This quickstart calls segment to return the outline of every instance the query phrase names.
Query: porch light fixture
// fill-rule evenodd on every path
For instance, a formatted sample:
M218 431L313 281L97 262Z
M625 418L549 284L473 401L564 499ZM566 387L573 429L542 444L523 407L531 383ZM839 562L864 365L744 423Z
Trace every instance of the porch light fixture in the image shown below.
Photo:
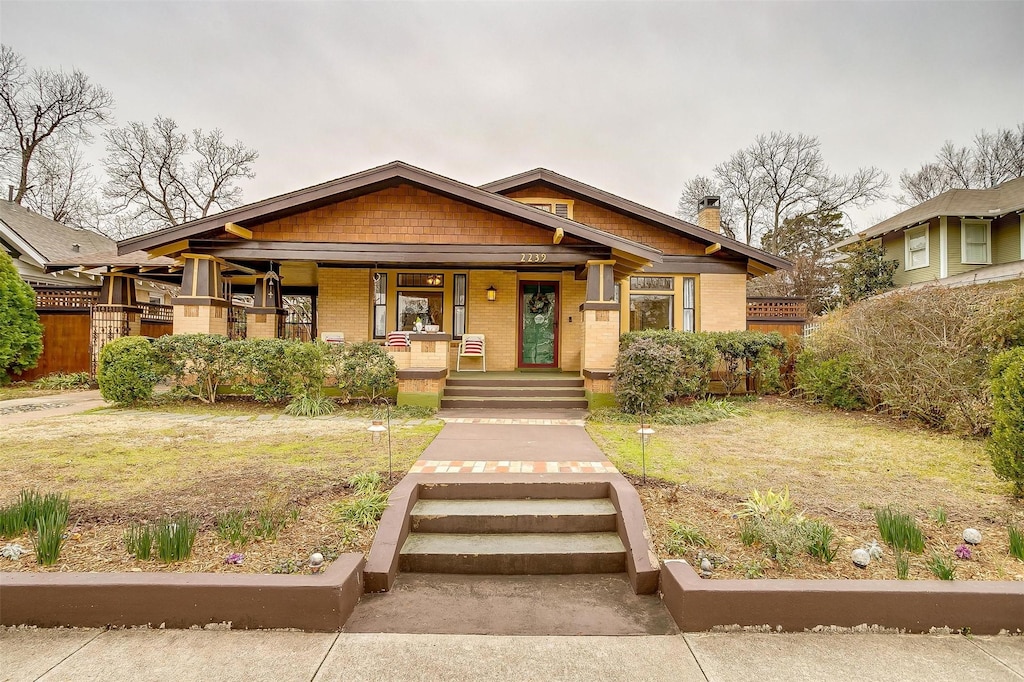
M497 291L495 287L491 284L486 291L488 302L492 302L496 301L496 297Z
M646 448L655 432L650 423L644 409L643 403L640 404L640 427L636 432L640 437L642 469L642 480L644 485L646 485Z
M426 281L429 286L439 286L442 281L442 276L438 274L432 274L427 276Z
M371 424L367 429L370 433L373 444L378 445L382 439L384 434L387 433L388 461L388 482L392 482L393 474L392 447L391 438L391 416L390 403L387 398L383 398L379 401L383 406L385 411L386 423L384 419L372 419Z

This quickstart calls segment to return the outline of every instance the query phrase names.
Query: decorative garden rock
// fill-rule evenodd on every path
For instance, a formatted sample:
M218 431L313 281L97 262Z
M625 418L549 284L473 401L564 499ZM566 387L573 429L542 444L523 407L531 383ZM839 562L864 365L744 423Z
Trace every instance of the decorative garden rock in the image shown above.
M963 539L967 544L974 545L980 544L982 540L982 535L979 530L972 528L966 528L963 533Z
M871 563L871 556L868 550L861 548L852 550L851 557L853 564L860 568L865 568Z
M315 552L309 556L309 567L312 573L319 573L324 563L324 555L318 552Z
M703 574L710 575L713 569L713 565L709 558L705 557L701 559L700 565L701 573Z
M879 560L883 557L883 552L881 546L873 539L870 544L866 549L870 558L875 560Z

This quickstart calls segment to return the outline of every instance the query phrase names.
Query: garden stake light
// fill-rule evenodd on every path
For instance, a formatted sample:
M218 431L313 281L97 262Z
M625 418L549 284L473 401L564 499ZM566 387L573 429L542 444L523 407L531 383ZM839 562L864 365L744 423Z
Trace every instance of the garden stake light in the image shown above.
M390 403L385 397L381 401L385 408L386 414L386 426L381 419L373 419L368 430L372 436L372 442L375 444L379 443L383 433L387 432L387 437L389 468L388 482L391 483L393 475L391 432L391 424Z
M641 445L642 469L642 482L646 485L646 464L645 449L648 442L655 432L647 421L643 408L643 404L641 402L640 417L640 429L636 432L640 435Z

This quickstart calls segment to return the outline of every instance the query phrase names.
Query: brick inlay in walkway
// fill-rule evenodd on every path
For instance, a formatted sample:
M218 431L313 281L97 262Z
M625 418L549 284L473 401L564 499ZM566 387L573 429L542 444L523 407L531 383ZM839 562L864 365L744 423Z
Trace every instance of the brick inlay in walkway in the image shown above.
M618 470L608 461L529 461L507 460L419 460L410 468L410 473L581 473L613 473Z
M519 425L546 425L569 426L585 426L585 420L581 419L550 419L528 418L489 418L467 417L450 417L440 416L441 420L447 423L462 424L495 424L506 425L510 424Z

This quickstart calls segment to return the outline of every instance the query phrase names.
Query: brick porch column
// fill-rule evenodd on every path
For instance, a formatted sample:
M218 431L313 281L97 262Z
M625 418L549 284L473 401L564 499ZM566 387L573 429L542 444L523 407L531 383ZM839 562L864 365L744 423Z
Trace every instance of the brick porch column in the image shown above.
M594 260L587 262L587 287L586 300L580 307L583 319L583 333L581 367L586 395L591 409L615 404L611 388L617 356L620 327L620 304L614 301L614 260Z
M173 334L196 333L205 333L227 335L227 309L230 303L224 298L221 262L209 255L185 253L181 257L185 261L180 295L171 301L174 310L173 327Z
M279 276L275 270L270 270L261 277L257 277L254 288L254 306L247 311L246 338L278 338L281 323L286 312L282 305L282 300Z

